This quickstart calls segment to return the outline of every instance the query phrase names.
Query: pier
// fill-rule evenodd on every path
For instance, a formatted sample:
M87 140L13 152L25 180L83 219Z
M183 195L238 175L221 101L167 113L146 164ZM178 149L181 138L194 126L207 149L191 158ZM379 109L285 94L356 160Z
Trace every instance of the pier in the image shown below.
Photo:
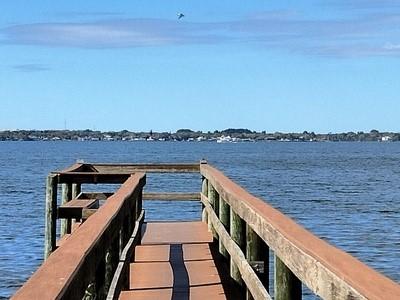
M364 264L349 254L322 240L264 201L252 195L205 161L191 164L128 164L80 163L63 170L49 173L46 183L46 196L44 262L25 284L15 294L12 299L156 299L160 300L169 299L275 299L279 300L302 299L303 285L322 299L400 299L400 285ZM152 200L167 201L200 201L198 220L158 222L147 222L143 202ZM199 190L188 193L178 193L174 190L162 192L143 191L148 173L158 173L166 177L170 174L199 173ZM119 184L119 188L113 193L85 191L82 185Z

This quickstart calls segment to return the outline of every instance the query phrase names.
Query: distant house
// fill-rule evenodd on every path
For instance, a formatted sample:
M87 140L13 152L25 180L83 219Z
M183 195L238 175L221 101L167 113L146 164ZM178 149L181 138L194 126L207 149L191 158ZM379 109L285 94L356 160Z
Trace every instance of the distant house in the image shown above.
M382 142L388 142L392 141L392 137L390 136L382 136L381 139Z

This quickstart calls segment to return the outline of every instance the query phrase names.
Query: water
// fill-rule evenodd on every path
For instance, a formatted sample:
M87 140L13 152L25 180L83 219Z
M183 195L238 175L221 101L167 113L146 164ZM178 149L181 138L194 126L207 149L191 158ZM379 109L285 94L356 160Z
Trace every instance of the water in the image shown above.
M362 261L400 283L400 143L288 143L268 142L228 144L184 142L0 142L0 298L6 298L15 292L42 262L44 222L44 189L45 177L50 171L69 166L79 158L89 162L195 162L205 158L252 193L264 199L322 238L357 257ZM200 189L199 175L172 176L168 178L149 175L146 190L196 191ZM179 213L170 217L175 218L200 218L199 204L191 203L147 203L149 219L165 219L165 212L177 211L175 206L179 204Z

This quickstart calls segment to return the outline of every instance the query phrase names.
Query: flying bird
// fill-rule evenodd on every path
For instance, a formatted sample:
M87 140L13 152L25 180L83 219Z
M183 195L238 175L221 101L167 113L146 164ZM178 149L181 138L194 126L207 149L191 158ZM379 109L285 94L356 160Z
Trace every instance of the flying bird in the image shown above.
M186 16L182 13L178 13L177 15L179 20L180 19Z

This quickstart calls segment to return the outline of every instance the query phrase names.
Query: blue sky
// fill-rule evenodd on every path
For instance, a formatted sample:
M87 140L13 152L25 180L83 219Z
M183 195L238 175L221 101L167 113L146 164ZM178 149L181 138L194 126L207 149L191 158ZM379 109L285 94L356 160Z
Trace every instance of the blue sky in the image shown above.
M191 1L62 1L36 1L34 5L30 2L17 0L0 2L2 14L0 21L0 129L80 129L152 131L174 131L180 128L190 128L204 131L234 127L269 131L301 131L332 132L381 130L400 131L400 1L394 0L246 1ZM186 15L178 21L177 15L181 12Z

